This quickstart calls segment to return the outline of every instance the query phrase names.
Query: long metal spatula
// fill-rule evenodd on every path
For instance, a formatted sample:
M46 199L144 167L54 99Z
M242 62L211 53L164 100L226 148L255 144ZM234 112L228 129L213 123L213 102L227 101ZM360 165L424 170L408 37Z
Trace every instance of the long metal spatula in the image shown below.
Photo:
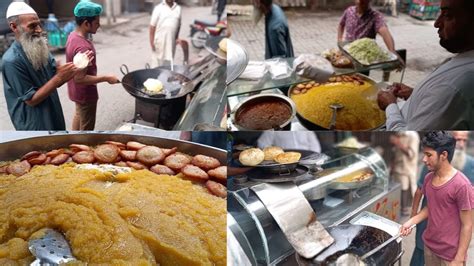
M28 243L30 251L37 259L29 265L33 266L58 265L62 263L66 263L70 261L76 260L73 255L68 242L61 233L53 229L45 229L44 234L39 238L31 239Z
M400 232L398 233L389 239L384 242L380 245L367 253L360 258L363 260L364 260L377 252L392 242L397 239L401 236L401 234ZM414 228L417 225L412 225L410 228L410 230Z
M251 188L256 194L279 226L289 242L298 254L305 258L311 258L315 256L332 244L334 240L321 223L317 221L315 213L308 201L295 184L291 182L286 183L272 184L265 183L254 186Z
M341 265L365 265L364 260L373 255L401 236L400 232L395 235L367 253L360 257L357 255L352 253L348 253L344 254L337 259L336 264L337 266ZM409 229L413 229L416 225L412 225Z

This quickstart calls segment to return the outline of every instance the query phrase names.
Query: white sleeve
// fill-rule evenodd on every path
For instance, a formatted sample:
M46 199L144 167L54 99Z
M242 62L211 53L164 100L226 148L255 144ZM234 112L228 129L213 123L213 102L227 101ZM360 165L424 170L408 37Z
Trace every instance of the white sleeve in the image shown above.
M407 115L407 123L406 128L410 130L431 130L440 129L447 130L452 129L461 123L460 121L466 116L464 114L469 107L465 100L455 87L445 84L440 84L439 86L430 88L427 92L422 95L421 100L416 106L415 112Z
M311 131L309 131L310 135L308 135L308 146L310 150L316 152L320 153L321 152L321 148L320 143L317 136L315 132Z
M153 11L152 14L150 22L150 26L156 27L159 19L159 16L160 10L159 6L156 6Z
M386 113L386 125L387 131L401 131L406 130L406 122L402 115L400 110L397 104L395 103L391 103L393 104L388 105L385 111Z
M273 144L274 136L274 132L272 131L264 131L260 136L258 139L257 143L258 147L263 149L263 148L274 145Z

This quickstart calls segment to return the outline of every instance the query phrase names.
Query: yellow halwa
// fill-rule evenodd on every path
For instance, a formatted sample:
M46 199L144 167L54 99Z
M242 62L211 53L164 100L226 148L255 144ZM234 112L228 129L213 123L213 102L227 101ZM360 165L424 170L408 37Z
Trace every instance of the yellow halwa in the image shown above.
M290 97L295 103L298 113L305 119L325 128L329 128L333 111L330 107L331 104L336 103L342 104L344 108L337 111L337 116L335 128L339 130L368 130L382 125L385 121L385 113L378 108L374 95L376 95L376 89L372 83L366 82L362 85L356 85L352 82L333 82L314 87L303 94L294 94Z
M80 262L72 264L106 265L226 265L226 200L210 194L201 186L182 179L178 176L157 175L147 170L143 170L120 174L116 176L93 169L75 169L73 162L60 166L36 166L28 173L18 178L8 175L0 175L0 265L25 265L35 260L28 250L28 241L35 233L44 228L53 228L63 233L70 244L73 254Z

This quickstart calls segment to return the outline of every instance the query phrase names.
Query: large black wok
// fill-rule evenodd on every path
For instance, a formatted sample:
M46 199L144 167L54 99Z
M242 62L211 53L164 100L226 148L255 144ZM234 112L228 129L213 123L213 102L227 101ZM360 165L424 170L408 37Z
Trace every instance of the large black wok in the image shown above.
M124 64L120 67L120 71L124 74L122 81L123 86L129 94L143 101L156 104L163 104L181 100L187 96L190 93L196 89L197 85L201 82L220 65L217 64L212 67L195 79L193 80L181 74L165 69L156 68L152 69L145 69L129 72L128 67ZM154 95L146 92L143 83L150 78L160 80L163 84L164 89L162 94L156 94ZM212 59L207 65L213 63Z
M330 235L335 239L334 243L321 253L312 259L305 259L297 254L296 257L298 264L302 266L318 266L335 265L336 260L342 255L347 253L351 253L362 256L378 246L391 237L391 235L384 231L373 227L358 225L344 224L338 226L326 228ZM366 265L392 265L398 260L401 253L401 244L394 241L389 244L365 260Z
M155 104L162 104L177 101L181 98L183 98L195 89L190 79L183 75L163 69L143 69L130 72L129 73L128 68L125 64L120 67L121 72L125 75L122 79L122 84L126 91L133 96L143 101ZM143 83L150 78L160 80L163 84L164 90L168 92L168 93L153 95L146 93Z

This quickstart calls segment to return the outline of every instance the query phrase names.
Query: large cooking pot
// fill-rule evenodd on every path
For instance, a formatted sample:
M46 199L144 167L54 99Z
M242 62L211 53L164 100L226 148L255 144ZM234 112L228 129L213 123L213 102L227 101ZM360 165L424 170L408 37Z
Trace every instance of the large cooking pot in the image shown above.
M232 122L238 129L243 131L262 130L267 130L271 129L276 130L291 130L291 122L295 116L296 110L295 106L293 101L287 97L283 95L277 94L257 94L259 95L252 96L241 102L236 106L231 114L231 118ZM278 125L272 127L268 126L267 128L251 128L240 125L238 121L240 116L247 110L251 107L256 106L261 104L274 103L276 102L285 104L288 108L289 114L289 118L284 120ZM268 117L268 114L271 114L271 110L266 109L261 113L261 117ZM260 124L257 126L261 126Z
M362 256L373 249L380 245L385 241L391 238L390 234L382 230L373 227L358 225L345 224L327 228L328 232L335 240L335 242L325 250L312 259L306 259L296 254L296 260L300 266L316 266L335 265L336 260L342 255L347 253L351 253ZM401 252L401 244L394 241L382 249L366 259L365 261L367 265L392 265L399 259Z
M295 102L296 110L296 116L302 125L309 130L329 130L329 128L316 123L312 122L304 117L299 111L298 113L298 104L299 103ZM375 88L376 86L376 82L370 78L364 75L360 74L356 73L358 74L353 74L353 75L357 76L367 82L368 82L372 83ZM374 130L379 130L385 127L385 119L383 122L372 128L362 129L367 131ZM288 91L288 96L291 100L292 93L293 95L293 90L297 89L297 85L291 87ZM329 108L329 102L328 104L327 111L332 113L332 109ZM367 97L371 97L370 98L374 97L374 95L367 95ZM351 130L349 129L335 129L338 130Z
M164 148L168 148L177 147L179 151L192 155L202 154L216 158L225 166L227 158L227 151L204 145L186 141L156 137L127 134L107 133L80 133L78 134L61 134L37 137L30 138L0 143L0 161L16 160L28 152L33 151L47 151L63 147L67 147L71 144L97 145L109 140L125 143L129 141L135 141L150 145L155 145Z

